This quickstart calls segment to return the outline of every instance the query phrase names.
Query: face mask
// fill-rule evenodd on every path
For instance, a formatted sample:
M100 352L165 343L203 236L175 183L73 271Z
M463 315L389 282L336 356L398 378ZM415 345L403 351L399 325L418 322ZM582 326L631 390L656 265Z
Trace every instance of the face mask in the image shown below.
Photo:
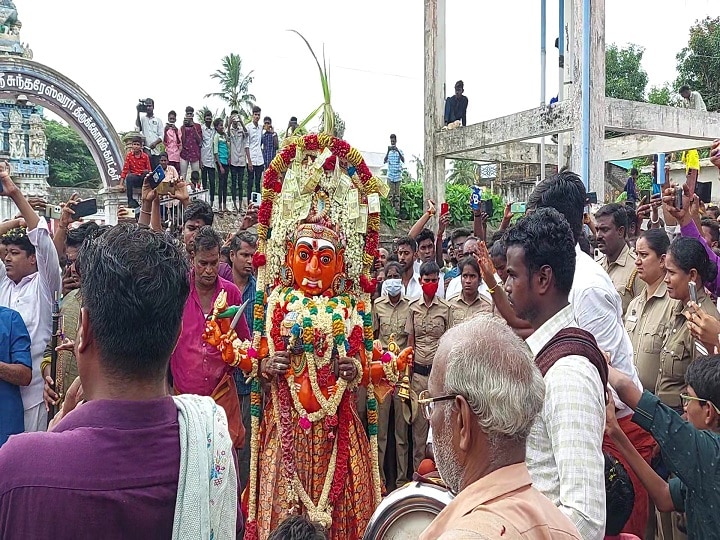
M402 291L402 283L401 279L397 278L393 278L391 279L387 279L383 282L383 286L385 290L389 296L398 296Z
M421 286L424 293L425 294L430 297L434 297L436 295L438 288L439 283L435 282L436 283L422 283Z

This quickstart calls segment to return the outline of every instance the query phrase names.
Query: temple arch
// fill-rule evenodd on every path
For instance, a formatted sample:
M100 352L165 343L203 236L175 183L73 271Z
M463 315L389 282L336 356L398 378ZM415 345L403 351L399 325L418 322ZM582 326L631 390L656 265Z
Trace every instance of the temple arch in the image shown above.
M52 111L74 128L88 147L98 168L105 189L118 185L124 159L124 146L109 120L94 100L78 85L62 74L44 65L29 59L16 56L0 55L0 99L10 99L16 101L24 96L29 100Z

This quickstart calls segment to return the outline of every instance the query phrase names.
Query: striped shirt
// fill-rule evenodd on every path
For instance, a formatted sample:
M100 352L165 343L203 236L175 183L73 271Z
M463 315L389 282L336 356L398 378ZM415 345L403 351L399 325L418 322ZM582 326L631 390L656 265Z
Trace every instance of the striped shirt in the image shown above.
M527 441L526 463L530 471L534 486L553 502L575 525L584 540L603 540L605 528L605 483L602 444L605 425L605 394L598 371L589 360L582 356L572 355L559 359L545 374L546 393L543 408L532 429ZM568 305L547 321L526 340L535 356L559 330L569 327L577 327L572 307Z
M387 171L387 177L388 181L393 182L398 182L401 180L402 166L401 156L405 157L401 150L391 150L388 152Z

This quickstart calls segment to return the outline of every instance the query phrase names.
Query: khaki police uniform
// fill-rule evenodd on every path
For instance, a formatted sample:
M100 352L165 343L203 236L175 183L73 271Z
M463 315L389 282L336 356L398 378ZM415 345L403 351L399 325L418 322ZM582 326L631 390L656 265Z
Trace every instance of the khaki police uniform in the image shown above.
M479 313L493 313L493 304L483 296L479 294L473 302L467 303L464 299L462 293L448 300L448 302L452 314L453 326L456 326L470 319Z
M686 390L685 373L688 367L699 355L695 348L695 340L692 336L688 327L686 317L682 314L686 308L680 300L675 300L660 357L660 363L656 385L656 393L663 403L678 410L682 410L682 403L679 395ZM720 319L720 315L710 297L705 292L703 287L698 292L698 304L708 315Z
M607 256L603 255L596 260L608 274L622 300L623 315L627 312L627 308L630 303L645 287L645 283L638 277L635 262L637 256L635 252L625 245L615 262L608 262Z
M405 328L409 312L409 300L401 297L397 304L393 304L388 297L379 297L374 301L372 313L374 335L382 342L383 349L387 349L390 336L395 333L395 342L401 350L407 347L408 335ZM391 405L394 400L396 416L402 416L400 399L395 394L388 394L383 401L378 403L378 457L381 479L384 485L386 480L383 467L387 444Z
M672 321L672 313L676 302L668 295L666 285L662 280L654 293L648 298L646 289L630 302L624 317L625 326L633 346L633 360L644 389L654 393L660 366L660 355L667 331Z
M441 337L453 325L451 307L443 300L435 296L429 307L425 304L423 297L410 301L409 314L406 326L406 333L414 336L414 366L411 387L416 396L426 389L432 363ZM429 425L420 410L412 421L413 455L413 469L416 470L424 458ZM398 452L398 485L402 485L399 481L407 479L407 425L401 417L396 416L396 436Z

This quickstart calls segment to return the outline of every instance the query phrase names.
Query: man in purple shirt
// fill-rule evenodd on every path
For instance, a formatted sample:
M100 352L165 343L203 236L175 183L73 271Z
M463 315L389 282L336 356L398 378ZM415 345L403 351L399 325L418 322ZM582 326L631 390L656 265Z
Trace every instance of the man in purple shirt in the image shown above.
M198 434L196 419L183 414L182 401L168 396L165 374L180 331L183 309L190 290L187 260L166 235L133 225L118 225L82 249L76 262L81 279L82 304L74 349L82 386L76 381L68 391L59 420L52 431L13 435L0 451L0 538L73 538L77 539L170 538L174 531L182 536L191 526L204 527L217 538L230 536L216 533L222 524L213 508L223 507L235 533L242 531L242 515L228 509L239 508L233 460L221 471L191 467L190 454L199 450L198 445L188 446L187 439ZM213 497L218 479L232 485L220 498ZM197 494L197 512L187 503L191 494ZM201 453L204 461L213 457L203 443ZM212 443L229 434L221 428ZM191 521L195 514L209 516L208 520ZM186 396L188 404L205 398ZM86 402L77 407L80 395Z

